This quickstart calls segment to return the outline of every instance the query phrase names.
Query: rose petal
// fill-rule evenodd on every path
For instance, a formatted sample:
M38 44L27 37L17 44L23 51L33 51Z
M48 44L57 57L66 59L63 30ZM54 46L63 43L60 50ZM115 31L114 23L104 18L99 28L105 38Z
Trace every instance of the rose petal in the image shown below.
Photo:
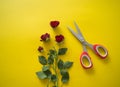
M44 48L43 50L43 47L39 46L38 49L39 52L43 52Z
M57 35L55 36L56 42L60 43L61 42L64 40L64 36L62 35Z
M56 28L59 24L61 22L57 21L51 21L50 24L52 28Z
M46 33L41 36L41 40L39 41L46 41L50 39L50 34Z

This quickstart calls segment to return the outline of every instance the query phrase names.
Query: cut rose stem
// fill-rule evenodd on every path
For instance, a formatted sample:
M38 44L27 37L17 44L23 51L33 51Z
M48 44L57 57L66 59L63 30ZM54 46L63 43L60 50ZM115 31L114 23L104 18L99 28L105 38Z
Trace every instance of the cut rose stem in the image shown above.
M55 86L58 87L59 84L58 83L59 81L57 69L58 69L57 66L58 60L58 56L57 51L56 51L55 60L53 68L56 76L57 77L57 81L55 82ZM53 49L57 50L55 48Z

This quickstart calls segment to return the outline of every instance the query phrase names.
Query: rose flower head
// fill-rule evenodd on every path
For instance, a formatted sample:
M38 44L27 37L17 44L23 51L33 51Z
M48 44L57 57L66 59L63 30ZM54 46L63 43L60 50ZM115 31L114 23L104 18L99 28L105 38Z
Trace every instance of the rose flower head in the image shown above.
M46 33L42 35L41 36L41 41L46 41L50 40L50 34Z
M51 21L50 24L52 28L56 28L60 23L59 21Z
M64 38L64 36L62 35L56 35L55 38L56 42L59 43L63 42Z
M39 46L38 49L39 52L43 52L44 50L42 46Z

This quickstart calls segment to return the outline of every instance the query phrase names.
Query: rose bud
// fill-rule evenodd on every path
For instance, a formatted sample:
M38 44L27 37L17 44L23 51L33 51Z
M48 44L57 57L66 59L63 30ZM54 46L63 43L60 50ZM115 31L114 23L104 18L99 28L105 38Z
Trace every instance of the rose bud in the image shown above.
M46 33L41 36L41 40L39 41L48 41L50 38L50 34Z
M52 28L56 28L60 23L59 21L51 21L50 24Z
M39 52L43 52L44 51L43 47L39 46L38 49Z
M57 35L55 36L56 42L60 43L63 42L64 38L64 36L62 35Z

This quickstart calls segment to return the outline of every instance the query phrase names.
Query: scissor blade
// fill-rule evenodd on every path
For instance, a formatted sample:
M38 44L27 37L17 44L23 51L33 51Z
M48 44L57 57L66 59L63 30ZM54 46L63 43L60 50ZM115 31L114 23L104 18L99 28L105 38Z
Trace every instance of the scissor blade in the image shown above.
M80 29L75 21L74 20L74 24L79 35L84 39L84 38L80 30Z
M80 41L83 42L81 41L84 39L80 38L79 34L76 34L71 27L67 26L69 27L67 27L72 34Z

